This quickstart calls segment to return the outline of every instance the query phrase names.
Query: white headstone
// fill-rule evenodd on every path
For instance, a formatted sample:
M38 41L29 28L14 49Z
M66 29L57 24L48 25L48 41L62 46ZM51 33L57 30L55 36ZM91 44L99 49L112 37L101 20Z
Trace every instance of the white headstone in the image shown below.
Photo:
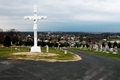
M95 51L99 52L98 51L98 45L96 43L95 47Z
M109 46L107 45L106 44L106 49L109 50Z
M76 47L77 49L77 46Z
M49 52L49 48L47 44L46 47L46 52Z
M117 54L117 52L113 52L113 54Z
M102 48L103 49L101 44L100 46L100 51L98 52L102 52Z
M38 20L47 19L47 16L37 16L37 6L35 4L34 9L34 16L25 16L24 19L29 20L35 21L34 22L34 28L33 26L34 34L34 45L31 49L31 52L41 52L40 49L41 48L37 46L37 22Z
M11 47L11 52L12 50L12 45Z
M113 48L110 48L110 52L113 52Z
M91 47L88 47L89 51L91 51Z
M65 54L67 54L67 50L65 50Z
M105 52L108 53L110 52Z
M102 52L106 52L106 47L104 47L104 51Z
M114 49L115 53L114 51L113 54L117 54L118 50L117 49L117 45Z
M84 48L83 47L83 45L81 45L80 49Z
M94 50L96 50L96 45L93 46Z
M86 44L84 48L86 50L87 49Z
M97 53L98 51L98 46L96 49Z

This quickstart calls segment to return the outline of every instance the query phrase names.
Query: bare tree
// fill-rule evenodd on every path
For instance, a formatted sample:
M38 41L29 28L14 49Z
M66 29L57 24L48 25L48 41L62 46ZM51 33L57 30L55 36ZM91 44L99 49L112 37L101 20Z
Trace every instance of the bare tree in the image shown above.
M0 29L0 43L2 44L4 40L4 34L3 29Z
M20 40L19 31L18 31L14 29L11 29L7 31L7 35L9 35L13 44L14 44Z

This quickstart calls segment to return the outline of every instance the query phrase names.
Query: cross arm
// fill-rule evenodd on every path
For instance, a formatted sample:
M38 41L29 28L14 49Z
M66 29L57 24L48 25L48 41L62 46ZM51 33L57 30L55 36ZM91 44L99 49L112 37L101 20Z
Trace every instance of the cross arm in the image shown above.
M33 20L33 21L37 19L38 20L46 20L47 18L47 16L24 16L24 19L27 20Z
M47 18L47 16L37 16L37 19L40 20L46 20Z
M30 20L34 18L33 16L24 16L25 21L26 20Z

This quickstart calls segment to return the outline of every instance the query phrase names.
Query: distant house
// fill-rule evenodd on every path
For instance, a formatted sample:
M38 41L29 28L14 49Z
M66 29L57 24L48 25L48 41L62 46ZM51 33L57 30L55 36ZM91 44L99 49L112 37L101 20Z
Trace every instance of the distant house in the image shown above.
M75 45L75 41L71 40L70 40L67 42L71 45L69 46L74 46Z
M38 39L39 43L41 41L42 43L42 40Z
M86 44L86 41L82 41L82 44Z
M44 40L44 42L49 42L49 40Z
M49 42L53 43L51 42L58 42L58 40L54 39L56 40L52 40Z
M83 39L86 39L86 37L83 37Z
M107 41L107 39L102 39L103 41Z
M94 44L94 42L87 42L87 44Z
M74 38L76 37L71 37L72 40L76 39Z
M74 41L75 43L79 43L81 41L76 40L78 41Z
M59 43L64 43L68 41L62 40L60 40Z

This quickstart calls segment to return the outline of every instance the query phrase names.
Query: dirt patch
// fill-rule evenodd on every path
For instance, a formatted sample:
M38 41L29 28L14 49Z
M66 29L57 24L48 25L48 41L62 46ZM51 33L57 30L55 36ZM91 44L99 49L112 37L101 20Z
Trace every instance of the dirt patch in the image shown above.
M74 58L71 60L62 60L48 59L37 59L23 58L16 58L19 59L30 60L41 61L54 62L63 62L76 61L82 60L83 59L79 56L75 54ZM20 52L18 53L13 53L13 55L26 55L30 57L31 56L37 56L35 55L40 56L56 56L60 54L48 53L42 53L28 52ZM73 54L73 53L72 52L72 54Z
M35 55L40 56L57 56L59 54L49 53L41 53L29 52L22 52L18 53L13 53L13 55L30 55L30 56L34 55L35 57Z

